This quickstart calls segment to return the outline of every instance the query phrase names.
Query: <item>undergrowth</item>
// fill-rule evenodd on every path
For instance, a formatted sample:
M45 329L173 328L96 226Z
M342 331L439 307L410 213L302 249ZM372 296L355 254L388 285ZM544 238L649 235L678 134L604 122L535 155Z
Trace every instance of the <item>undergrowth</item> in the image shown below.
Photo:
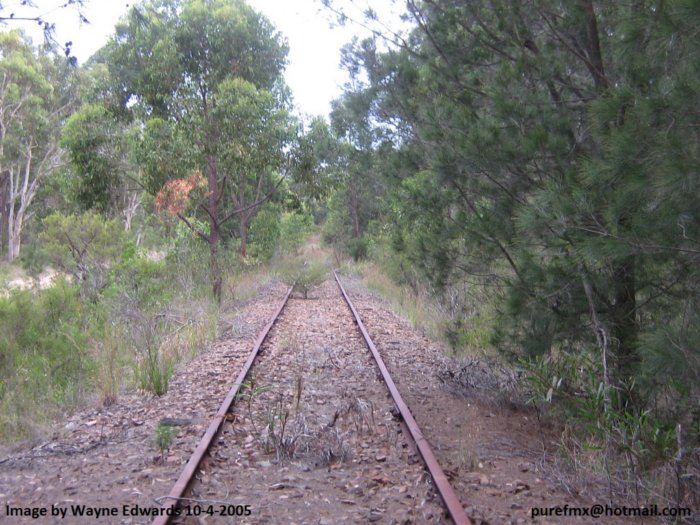
M396 313L410 322L412 326L434 340L446 343L454 356L486 356L490 358L498 358L497 353L491 342L494 317L491 304L473 290L450 288L439 293L419 280L405 275L398 279L392 276L380 264L373 261L365 261L354 263L344 261L342 265L343 271L360 276L367 287L388 303Z
M584 349L574 353L561 352L522 360L521 365L525 371L523 389L527 392L529 404L535 407L541 419L551 419L564 424L553 468L564 485L606 484L609 494L620 500L634 501L638 504L656 503L660 506L698 507L700 490L700 449L698 445L698 428L694 429L691 414L684 423L674 416L671 408L661 411L646 408L619 410L620 402L619 391L604 385L602 368L595 354ZM629 390L634 392L638 385L630 385Z
M135 388L149 395L163 395L178 364L195 356L216 337L220 310L211 298L206 273L206 252L195 245L171 250L164 260L156 261L148 259L143 252L126 245L119 257L110 262L106 286L91 300L86 300L81 288L64 279L43 290L8 290L0 299L0 443L7 444L32 438L42 434L57 417L86 403L97 402L105 406L115 403L123 390ZM234 291L251 296L261 280L262 270L255 269L256 277L242 279ZM232 292L235 274L225 276ZM245 271L235 268L239 275L245 275Z
M633 503L697 508L700 503L700 408L684 415L677 413L673 400L690 394L672 390L675 383L671 382L666 396L657 396L657 405L636 409L619 410L622 402L618 391L604 384L602 367L597 349L583 347L566 351L554 349L548 356L532 356L511 361L509 365L520 380L510 391L493 392L493 396L506 397L516 404L524 400L536 410L543 428L563 428L554 460L548 463L554 476L571 491L589 484L606 487L611 499ZM388 253L380 246L374 246L369 260L357 262L343 258L339 251L335 251L336 263L343 273L360 276L365 285L389 303L393 310L432 339L446 343L457 358L481 358L502 363L518 354L511 351L506 353L499 348L499 318L494 299L486 294L486 287L473 283L449 283L438 291L398 256ZM640 392L644 385L631 383L626 389L643 397L651 397L651 392ZM678 406L688 405L683 400Z

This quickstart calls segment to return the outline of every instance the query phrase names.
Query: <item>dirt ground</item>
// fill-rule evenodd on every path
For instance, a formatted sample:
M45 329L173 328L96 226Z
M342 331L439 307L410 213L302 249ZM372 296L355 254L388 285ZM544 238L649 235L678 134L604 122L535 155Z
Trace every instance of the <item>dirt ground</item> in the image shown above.
M236 404L216 447L201 469L191 494L195 499L229 505L252 505L248 523L449 523L427 476L397 427L391 405L362 343L330 277L308 300L293 299L272 336L255 372L267 389ZM158 504L169 491L248 354L257 333L267 321L286 291L281 282L265 287L258 297L223 314L221 339L207 351L176 371L168 393L159 399L136 392L123 392L115 405L95 407L67 416L41 444L0 451L0 523L149 523ZM347 279L349 292L404 398L427 437L467 511L475 523L631 523L629 519L533 517L533 509L569 506L587 508L594 504L606 504L605 495L590 488L573 491L559 483L548 461L558 437L554 430L541 428L531 411L495 400L488 395L493 378L483 368L473 367L472 390L449 381L455 370L465 373L464 363L447 360L441 347L425 338L354 280ZM155 444L156 428L163 418L176 419L174 442L163 455ZM186 523L243 523L240 517L218 518L204 515L181 520ZM289 413L287 437L297 435L291 444L279 439L279 425L285 411ZM47 513L36 517L7 517L8 511ZM262 423L264 411L276 426Z

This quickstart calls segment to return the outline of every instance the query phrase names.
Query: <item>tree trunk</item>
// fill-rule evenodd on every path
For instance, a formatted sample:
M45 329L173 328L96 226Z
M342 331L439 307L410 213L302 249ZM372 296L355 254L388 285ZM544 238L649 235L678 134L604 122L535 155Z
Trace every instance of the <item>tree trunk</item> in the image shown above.
M0 256L7 250L9 254L9 217L10 195L10 174L9 170L4 170L0 176Z
M616 344L617 349L614 353L614 374L618 384L628 382L634 375L636 365L638 361L637 344L636 298L635 261L634 256L627 256L613 267L614 299L610 314L612 335Z
M350 185L350 211L352 226L352 234L353 238L360 238L359 208L359 201L357 191L354 185Z
M219 233L218 227L212 231L209 237L210 259L210 267L213 295L218 303L220 304L222 299L222 279L221 272L218 261L218 253Z
M220 305L222 298L222 279L221 272L218 261L218 246L220 238L219 209L219 192L217 171L216 158L210 155L207 160L208 201L207 209L209 217L210 230L208 240L210 251L210 265L212 289L215 298Z
M603 381L605 389L603 393L604 408L605 412L609 411L611 403L610 398L609 351L610 336L608 328L600 319L597 312L597 308L591 284L585 270L581 268L581 276L585 294L588 301L593 330L601 351L601 359L603 370Z
M240 254L243 258L247 257L247 233L249 225L250 215L249 213L242 213L240 216L239 228L240 242Z
M124 207L123 211L125 232L131 231L133 218L136 214L141 203L141 195L135 192L129 194L127 191L127 195L125 199Z
M8 262L12 262L18 258L20 254L21 244L21 237L23 217L21 214L13 218L15 219L11 225L11 230L9 233L8 251L7 258Z
M15 207L16 194L17 192L16 187L17 183L12 170L10 173L10 186L9 201L7 207L7 220L8 224L7 237L7 245L6 260L11 263L14 259L15 249L13 244L16 238L15 221L16 208Z
M606 75L600 44L598 25L593 0L581 0L581 5L587 17L586 30L586 41L587 59L585 63L594 81L596 89L599 93L607 90L610 86L610 82Z

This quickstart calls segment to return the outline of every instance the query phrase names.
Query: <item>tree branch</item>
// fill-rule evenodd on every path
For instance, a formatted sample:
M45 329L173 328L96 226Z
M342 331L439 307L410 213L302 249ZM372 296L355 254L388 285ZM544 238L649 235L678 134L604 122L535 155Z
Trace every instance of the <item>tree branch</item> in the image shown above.
M271 198L275 193L286 177L285 173L276 184L272 190L261 199L249 205L239 209L234 210L225 215L224 218L219 221L218 224L220 226L229 220L234 216L259 206Z

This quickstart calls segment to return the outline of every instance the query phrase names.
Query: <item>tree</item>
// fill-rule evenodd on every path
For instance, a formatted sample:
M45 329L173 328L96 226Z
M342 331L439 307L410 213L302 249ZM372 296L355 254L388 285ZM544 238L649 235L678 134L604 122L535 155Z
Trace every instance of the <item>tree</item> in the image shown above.
M309 124L307 129L298 137L292 158L293 162L294 177L292 188L306 204L313 204L318 203L327 198L334 185L335 162L337 158L338 148L338 141L324 117L315 117Z
M95 213L89 212L79 215L65 216L55 213L45 218L43 222L44 230L40 235L46 251L50 254L57 267L71 275L80 287L81 295L92 300L109 284L108 277L109 268L123 251L124 233L116 220L107 220Z
M258 206L275 187L274 177L280 175L280 170L286 169L286 151L297 133L285 108L281 107L271 92L257 89L252 83L239 79L223 81L219 88L216 107L212 113L220 131L217 135L223 140L217 147L221 170L228 174L229 191L233 207L221 220L221 224L234 214L238 217L241 256L246 257L247 238L250 221Z
M685 198L697 182L697 150L686 147L698 134L693 125L698 89L696 60L697 44L690 29L698 17L697 9L684 2L640 2L610 5L587 0L565 3L546 0L470 2L430 0L406 3L417 29L383 54L370 44L357 48L353 57L366 70L377 109L373 114L392 133L402 162L394 168L396 246L409 251L437 286L476 281L493 289L501 317L497 332L514 352L537 356L555 350L573 352L597 344L606 389L616 400L616 408L636 412L645 404L632 390L645 375L644 355L651 351L651 334L663 332L682 349L676 358L697 371L695 352L689 351L689 319L695 319L697 250L698 205ZM670 335L665 320L672 318L683 334Z
M209 232L196 231L208 243L210 252L212 289L215 296L221 299L221 275L218 258L222 224L241 214L245 225L249 219L248 211L261 204L274 188L266 186L272 171L282 169L280 152L286 139L286 126L283 122L285 98L281 77L287 51L286 46L268 21L240 0L154 0L133 8L117 27L115 35L104 51L121 105L134 108L134 114L144 117L145 125L139 152L140 158L147 160L145 177L152 189L159 190L168 179L185 178L196 168L203 173L207 182L206 198L196 204L195 210L209 222ZM170 173L164 172L155 160L159 155L152 148L171 152L174 143L188 143L188 160ZM259 146L261 155L279 148L268 161L249 148ZM256 117L264 125L252 130L251 124ZM170 137L175 140L163 143L157 139ZM239 126L235 119L240 117L247 123ZM234 135L254 132L257 137ZM181 219L194 226L183 214Z
M72 106L72 99L69 88L70 67L65 62L49 53L34 51L18 32L0 33L0 170L2 181L0 188L2 250L6 250L6 257L10 262L20 255L23 225L31 213L30 208L43 181L57 170L64 162L57 136L59 128Z
M350 221L351 239L358 240L366 228L369 218L375 215L375 201L383 192L381 188L382 180L375 168L379 151L385 139L384 131L373 117L374 90L361 80L359 69L354 63L354 48L351 44L344 50L342 62L349 71L351 79L343 96L332 103L331 120L331 128L336 138L334 164L337 189L341 194L347 208Z
M67 120L62 132L61 144L67 150L73 170L71 180L70 195L82 211L96 210L108 216L123 216L125 230L130 231L133 218L140 205L142 192L137 175L138 170L133 162L128 124L121 121L103 105L87 102Z

